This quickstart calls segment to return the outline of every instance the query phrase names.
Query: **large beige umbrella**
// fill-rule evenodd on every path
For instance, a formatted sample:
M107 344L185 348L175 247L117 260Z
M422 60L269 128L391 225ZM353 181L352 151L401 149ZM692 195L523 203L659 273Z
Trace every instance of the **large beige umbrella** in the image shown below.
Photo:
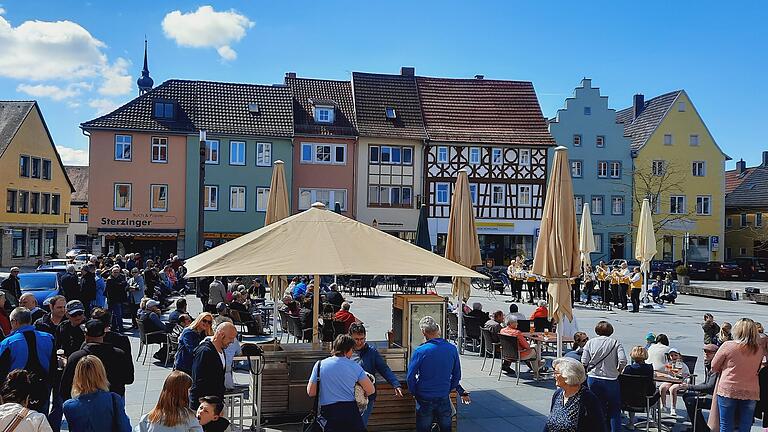
M276 160L274 165L267 203L265 219L265 226L283 219L290 215L290 206L288 196L288 191L284 169L284 162L281 160ZM278 313L277 306L283 292L288 284L286 276L282 275L266 277L270 288L270 295L274 303L272 328L275 341L277 341L277 317Z
M588 203L584 203L583 206L582 216L579 233L580 233L579 240L580 259L584 267L591 264L590 254L596 251L596 247L594 237L591 218L590 207Z
M561 146L556 148L543 211L539 236L535 252L532 272L541 276L549 281L548 292L551 298L552 309L549 314L559 323L564 318L573 321L570 294L570 278L576 277L580 272L580 257L578 231L576 220L572 182L566 147ZM557 348L559 357L562 349L560 330L557 334L558 341Z
M637 236L635 243L635 257L641 264L640 268L643 275L647 295L648 274L650 270L650 265L651 261L657 252L656 243L656 239L654 234L653 221L649 201L648 199L644 199L642 204L638 229Z
M450 260L469 268L481 265L482 263L474 215L474 211L469 190L467 170L459 170L451 202L449 222L446 242L445 257ZM458 298L458 341L462 340L463 327L462 323L463 313L463 303L469 298L471 291L471 279L464 277L453 277L453 295Z

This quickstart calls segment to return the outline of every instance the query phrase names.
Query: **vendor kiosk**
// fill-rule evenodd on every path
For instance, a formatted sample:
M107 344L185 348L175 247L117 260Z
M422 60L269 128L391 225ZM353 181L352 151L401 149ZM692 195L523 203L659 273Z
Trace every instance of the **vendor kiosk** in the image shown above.
M392 319L393 344L406 349L406 359L410 359L413 350L425 341L419 327L419 321L426 316L432 316L440 326L444 334L446 333L447 313L447 298L432 294L395 294L393 298Z

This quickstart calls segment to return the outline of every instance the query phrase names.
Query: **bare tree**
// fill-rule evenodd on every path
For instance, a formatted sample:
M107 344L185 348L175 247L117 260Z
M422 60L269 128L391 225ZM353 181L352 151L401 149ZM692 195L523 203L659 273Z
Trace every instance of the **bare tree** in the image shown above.
M633 170L634 183L632 193L634 202L638 209L641 208L643 200L647 198L654 216L654 233L662 232L671 225L681 222L690 222L692 214L690 203L686 203L682 208L676 208L675 214L671 211L663 211L661 197L669 197L677 194L684 195L685 182L688 176L675 164L668 161L653 161L650 166L635 166ZM694 201L693 206L697 205Z

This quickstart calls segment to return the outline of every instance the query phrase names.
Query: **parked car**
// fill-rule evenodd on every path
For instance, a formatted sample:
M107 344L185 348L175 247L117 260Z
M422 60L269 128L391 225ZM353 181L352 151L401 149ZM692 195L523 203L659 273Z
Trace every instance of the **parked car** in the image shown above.
M77 271L80 271L84 265L90 263L90 258L95 256L94 255L85 253L86 254L80 254L74 257L73 261L72 259L72 264L74 264Z
M29 292L33 293L38 303L39 307L44 308L46 300L60 293L59 281L58 276L55 272L44 272L25 273L19 274L20 285L22 294Z
M715 280L746 280L745 275L740 265L733 261L729 261L721 264L720 267L715 275Z
M65 257L71 259L72 259L79 255L91 253L89 252L91 251L85 248L73 248L66 252Z
M665 276L669 272L675 275L675 270L678 265L682 264L682 261L675 261L655 260L651 260L651 273L653 277L660 275Z
M687 263L689 271L689 277L692 279L706 279L713 280L719 277L719 271L722 263L717 261L699 262L690 261Z
M732 261L738 264L741 268L744 274L744 278L750 280L759 280L768 281L768 268L767 261L751 257L744 257L742 258L734 258Z
M67 266L71 263L71 259L49 259L47 262L37 267L36 272L49 272L56 273L60 275L66 272Z
M630 259L626 260L622 259L613 259L608 262L609 267L613 268L614 267L619 267L625 261L627 262L628 268L632 269L632 268L640 266L640 262L638 260L634 259Z

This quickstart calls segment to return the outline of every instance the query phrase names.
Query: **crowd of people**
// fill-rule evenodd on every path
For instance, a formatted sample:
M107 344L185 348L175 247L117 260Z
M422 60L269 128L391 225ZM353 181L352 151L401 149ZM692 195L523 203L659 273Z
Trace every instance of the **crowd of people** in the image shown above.
M329 343L337 334L332 332L334 322L342 323L343 331L338 333L348 333L353 324L362 324L362 321L351 312L351 300L346 300L340 291L337 283L331 283L327 285L321 283L318 302L320 309L321 326L327 329L326 333L330 338ZM279 310L290 316L298 319L302 330L306 335L313 326L315 285L307 277L294 277L290 282L284 292Z

